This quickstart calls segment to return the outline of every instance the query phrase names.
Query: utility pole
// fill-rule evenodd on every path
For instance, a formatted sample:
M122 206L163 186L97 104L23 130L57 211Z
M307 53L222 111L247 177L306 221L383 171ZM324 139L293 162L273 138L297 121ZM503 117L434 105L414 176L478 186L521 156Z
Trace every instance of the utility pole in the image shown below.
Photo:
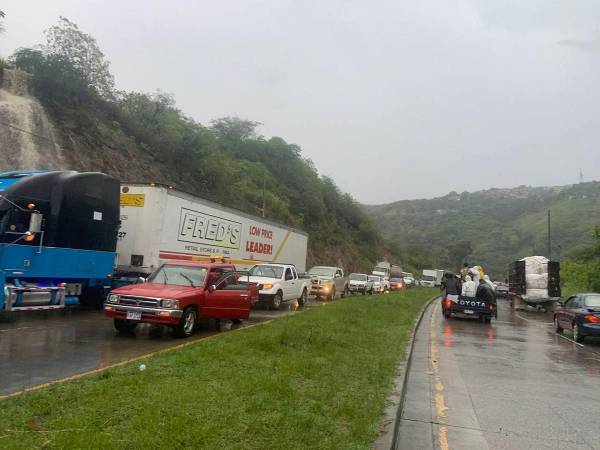
M262 198L263 196L262 203L262 217L265 218L266 208L266 171L263 167L263 181Z
M550 260L552 259L551 248L551 213L549 209L548 211L548 255L548 259Z

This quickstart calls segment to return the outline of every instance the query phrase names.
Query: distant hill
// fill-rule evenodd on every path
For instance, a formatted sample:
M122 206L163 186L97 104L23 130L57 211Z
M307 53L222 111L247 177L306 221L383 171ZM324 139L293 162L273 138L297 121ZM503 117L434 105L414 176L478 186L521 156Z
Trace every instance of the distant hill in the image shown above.
M426 249L424 253L431 254L431 263L440 267L455 268L463 258L456 254L453 244L463 241L470 241L472 250L466 258L469 263L480 263L499 278L505 276L507 264L515 259L534 254L547 255L547 211L551 210L552 240L553 258L561 258L590 246L592 242L592 227L600 222L600 182L588 182L575 185L548 187L533 187L521 186L509 189L492 189L470 193L466 192L460 193L452 192L443 197L426 200L400 201L383 205L365 205L364 209L374 220L378 228L385 237L402 245L420 246Z

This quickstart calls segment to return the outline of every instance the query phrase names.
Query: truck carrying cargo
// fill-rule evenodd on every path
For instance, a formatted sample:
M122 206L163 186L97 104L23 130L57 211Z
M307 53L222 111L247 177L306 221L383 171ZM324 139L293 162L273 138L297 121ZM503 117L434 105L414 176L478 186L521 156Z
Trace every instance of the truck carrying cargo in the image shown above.
M514 262L509 265L509 293L510 297L518 301L522 301L530 306L543 307L553 303L559 299L561 295L560 280L560 263L556 261L551 261L542 256L530 256Z
M163 185L131 183L123 183L121 187L120 210L121 227L119 231L117 277L147 276L164 261L176 260L199 261L224 260L235 265L239 269L247 269L258 263L270 263L277 262L294 264L299 272L305 272L306 266L308 235L302 231L239 211L218 204Z
M119 181L103 173L80 173L72 171L14 171L0 174L0 311L9 312L42 309L59 309L88 300L99 304L110 287L116 257L117 232L119 224Z
M401 265L393 264L386 261L382 261L377 263L375 267L372 271L372 275L381 276L384 287L385 292L390 289L390 279L395 278L401 279L403 277L402 273L403 273Z

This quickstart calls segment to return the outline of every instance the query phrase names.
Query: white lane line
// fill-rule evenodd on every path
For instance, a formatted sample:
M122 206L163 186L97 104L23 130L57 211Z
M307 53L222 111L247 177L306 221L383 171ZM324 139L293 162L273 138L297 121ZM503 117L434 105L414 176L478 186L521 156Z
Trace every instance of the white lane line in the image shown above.
M585 347L585 345L577 342L561 334L559 334L557 333L556 335L573 343L581 347Z

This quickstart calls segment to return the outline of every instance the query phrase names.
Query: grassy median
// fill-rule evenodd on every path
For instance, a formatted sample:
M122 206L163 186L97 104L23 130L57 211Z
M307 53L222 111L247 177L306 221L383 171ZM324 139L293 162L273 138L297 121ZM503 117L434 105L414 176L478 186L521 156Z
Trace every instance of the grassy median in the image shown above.
M350 298L316 307L301 314L281 318L267 324L221 335L217 339L201 340L187 347L151 357L143 361L147 368L140 372L139 361L70 382L56 385L18 397L0 401L0 448L220 448L260 449L323 448L347 449L369 448L377 435L386 400L391 391L394 376L418 312L434 291L427 289L416 289L405 292L376 296Z

